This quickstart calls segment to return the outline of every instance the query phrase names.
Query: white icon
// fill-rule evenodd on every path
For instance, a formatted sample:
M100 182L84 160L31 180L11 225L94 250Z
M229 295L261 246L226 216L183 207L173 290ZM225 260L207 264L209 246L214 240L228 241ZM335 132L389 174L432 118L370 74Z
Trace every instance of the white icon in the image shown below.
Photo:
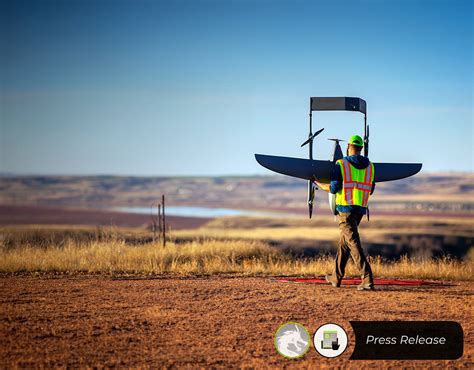
M285 357L290 358L296 358L304 356L310 347L310 335L306 328L301 324L294 322L288 322L281 326L280 327L275 334L275 346L278 352Z
M343 328L336 324L324 324L315 332L314 337L314 346L318 353L325 357L331 358L336 357L340 355L344 352L347 347L348 341L347 335Z

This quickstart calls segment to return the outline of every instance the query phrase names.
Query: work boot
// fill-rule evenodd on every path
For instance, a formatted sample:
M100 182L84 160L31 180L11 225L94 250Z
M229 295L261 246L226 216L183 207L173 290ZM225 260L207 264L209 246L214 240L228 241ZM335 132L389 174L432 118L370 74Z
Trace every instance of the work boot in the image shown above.
M331 287L339 288L341 284L341 281L336 280L332 275L325 275L325 280L333 286Z
M371 291L375 290L374 285L373 283L362 283L356 286L358 291L363 291L367 290Z

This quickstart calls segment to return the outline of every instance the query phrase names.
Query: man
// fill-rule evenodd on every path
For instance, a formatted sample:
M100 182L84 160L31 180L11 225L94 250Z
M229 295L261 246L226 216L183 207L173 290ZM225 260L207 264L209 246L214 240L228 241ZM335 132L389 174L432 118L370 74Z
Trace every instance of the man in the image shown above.
M357 286L357 290L374 290L373 277L372 271L363 251L358 230L358 226L363 216L367 213L368 201L375 188L373 164L365 157L361 155L363 141L360 136L354 135L348 140L347 156L336 162L330 184L323 184L315 181L316 185L323 190L336 195L336 210L338 214L338 220L340 231L340 237L333 275L326 275L326 279L334 287L339 287L343 278L347 262L351 256L362 277L362 283Z

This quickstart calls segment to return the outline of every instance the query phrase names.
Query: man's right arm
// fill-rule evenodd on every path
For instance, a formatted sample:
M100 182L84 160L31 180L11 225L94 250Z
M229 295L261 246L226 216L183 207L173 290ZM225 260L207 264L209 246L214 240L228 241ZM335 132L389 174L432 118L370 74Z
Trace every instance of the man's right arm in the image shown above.
M330 193L335 194L340 190L342 189L343 182L340 165L337 162L334 166L331 178L330 187Z

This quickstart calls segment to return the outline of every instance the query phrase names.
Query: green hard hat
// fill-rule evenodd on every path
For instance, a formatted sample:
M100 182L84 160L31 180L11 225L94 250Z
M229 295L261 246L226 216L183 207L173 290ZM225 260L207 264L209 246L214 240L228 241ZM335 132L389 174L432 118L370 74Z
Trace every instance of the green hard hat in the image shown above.
M354 135L349 138L348 143L354 145L358 146L363 147L363 140L360 136L356 135Z

